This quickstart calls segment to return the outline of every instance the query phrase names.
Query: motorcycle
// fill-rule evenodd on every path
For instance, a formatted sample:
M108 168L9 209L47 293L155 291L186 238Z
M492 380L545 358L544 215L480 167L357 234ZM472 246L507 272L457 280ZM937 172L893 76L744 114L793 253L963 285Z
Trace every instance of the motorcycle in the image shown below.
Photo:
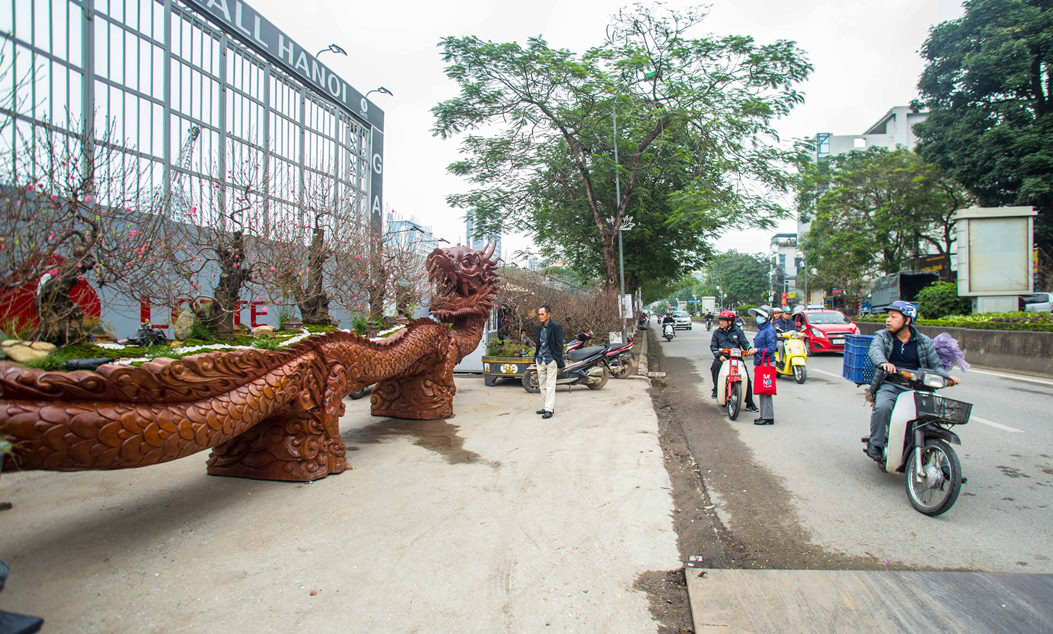
M635 342L631 341L626 344L610 345L606 356L611 374L616 378L620 379L630 375L635 366L635 357L632 350L635 346ZM565 352L581 348L591 337L590 333L584 332L578 334L565 348Z
M742 350L722 348L720 353L727 358L722 364L718 375L717 386L717 401L720 406L726 408L729 418L734 422L741 411L746 391L750 381L749 373L744 363Z
M712 317L707 317L706 320L706 325L707 331L711 331L712 327L712 321L713 323Z
M939 515L950 509L958 498L961 486L967 479L962 476L960 462L951 444L961 445L960 437L948 427L966 424L970 417L972 404L935 395L936 390L951 386L953 382L934 372L921 370L901 370L890 374L877 367L870 392L876 393L877 387L886 380L911 388L897 397L886 433L887 442L878 463L887 473L904 472L906 493L914 509L929 516ZM869 443L869 437L863 437L863 443Z
M602 389L610 378L611 370L607 357L611 346L590 346L571 350L564 352L565 367L558 371L556 385L584 385L590 389L597 390ZM527 392L536 393L540 392L539 378L536 366L531 366L522 376L522 385Z
M667 342L671 341L675 336L675 327L673 322L668 322L663 324L663 335Z
M778 337L784 341L783 352L776 352L776 370L779 375L788 376L793 376L796 382L800 384L805 383L807 376L806 362L807 358L807 346L801 333L796 331L778 333Z

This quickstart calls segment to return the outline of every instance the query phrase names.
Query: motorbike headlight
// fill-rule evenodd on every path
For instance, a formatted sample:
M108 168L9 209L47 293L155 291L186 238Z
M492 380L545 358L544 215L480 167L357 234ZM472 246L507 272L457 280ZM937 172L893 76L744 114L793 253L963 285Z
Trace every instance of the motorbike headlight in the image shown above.
M945 379L941 375L926 373L923 379L923 383L928 387L937 388L941 388L945 386Z

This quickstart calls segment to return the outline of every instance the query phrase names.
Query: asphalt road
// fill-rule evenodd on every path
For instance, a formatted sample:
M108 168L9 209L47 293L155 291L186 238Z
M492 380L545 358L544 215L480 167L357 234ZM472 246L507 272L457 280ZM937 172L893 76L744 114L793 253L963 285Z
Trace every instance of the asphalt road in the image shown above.
M744 411L737 422L730 422L709 396L710 334L696 323L693 331L680 331L672 342L659 341L665 356L690 359L703 382L697 387L705 396L705 418L729 424L752 452L754 462L770 470L790 494L790 503L808 542L835 553L916 567L1021 572L1053 572L1053 380L976 369L962 375L962 385L941 392L946 396L974 403L972 422L957 429L964 445L957 448L967 482L955 507L936 519L915 512L906 497L903 476L884 473L862 453L861 437L868 434L869 410L858 387L841 378L841 355L808 357L809 380L803 385L781 379L775 403L775 426L753 426L754 414ZM719 494L723 483L706 481ZM726 525L749 520L729 517Z

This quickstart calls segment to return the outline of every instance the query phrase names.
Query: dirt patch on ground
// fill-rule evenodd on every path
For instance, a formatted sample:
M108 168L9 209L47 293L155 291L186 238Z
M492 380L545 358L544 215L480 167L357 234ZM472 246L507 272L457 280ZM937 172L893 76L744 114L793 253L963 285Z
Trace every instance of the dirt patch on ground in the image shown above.
M720 411L708 404L697 386L703 382L709 388L710 377L700 378L689 359L663 356L659 345L650 345L650 369L667 373L662 383L655 382L650 392L659 422L659 435L667 468L673 485L674 521L681 558L699 567L765 569L918 569L899 562L889 562L873 557L857 557L827 550L812 543L810 534L801 525L789 493L778 477L754 460L752 453ZM736 424L750 424L741 418Z
M679 634L694 631L683 568L669 571L652 571L641 574L633 586L635 590L647 593L650 610L658 623L658 634Z

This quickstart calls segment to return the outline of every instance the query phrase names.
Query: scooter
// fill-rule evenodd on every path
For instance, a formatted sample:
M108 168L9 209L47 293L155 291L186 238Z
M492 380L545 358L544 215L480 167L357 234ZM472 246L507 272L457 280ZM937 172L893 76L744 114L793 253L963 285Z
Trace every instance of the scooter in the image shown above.
M675 336L675 327L673 322L663 324L663 335L667 342L671 341Z
M806 363L807 357L807 347L801 333L796 331L790 331L777 334L784 342L782 353L776 352L776 370L779 375L788 376L793 376L796 382L800 384L806 383L807 375Z
M950 509L958 498L961 486L967 480L962 475L960 462L951 444L961 445L960 437L948 428L952 426L966 424L970 417L972 404L939 396L934 393L937 389L952 386L953 382L934 372L921 370L901 370L889 374L877 367L870 391L874 394L882 382L891 381L911 388L897 397L886 433L887 443L878 462L882 469L889 473L904 472L906 493L914 509L929 516L939 515ZM869 443L869 437L863 437L863 443Z
M729 418L734 422L741 411L750 380L749 373L743 362L743 350L722 348L720 353L727 358L722 364L717 379L717 401L719 405L726 408Z
M635 365L635 356L632 350L635 346L635 342L631 341L626 344L612 345L608 347L607 360L612 376L620 379L630 375ZM579 349L591 338L591 334L587 332L580 333L565 347L565 351L569 351Z
M711 331L712 327L712 321L713 323L712 317L707 317L706 320L706 325L707 331Z
M607 356L610 346L589 346L564 352L566 366L560 369L556 381L557 385L586 385L589 389L598 390L603 388L609 379L611 372ZM522 385L527 392L536 393L540 392L539 378L536 366L531 366L522 376Z

